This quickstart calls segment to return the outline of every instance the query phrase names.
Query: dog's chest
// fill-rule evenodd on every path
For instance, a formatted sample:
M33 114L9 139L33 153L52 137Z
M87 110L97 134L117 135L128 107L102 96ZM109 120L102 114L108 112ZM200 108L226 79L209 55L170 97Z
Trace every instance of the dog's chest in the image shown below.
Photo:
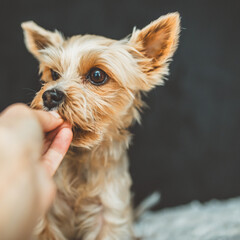
M105 181L109 171L109 167L104 167L100 162L93 158L91 152L77 152L73 153L71 152L66 156L61 165L55 177L55 181L57 186L58 191L58 195L75 211L77 211L77 208L84 199L94 198L98 196L98 193L100 193Z

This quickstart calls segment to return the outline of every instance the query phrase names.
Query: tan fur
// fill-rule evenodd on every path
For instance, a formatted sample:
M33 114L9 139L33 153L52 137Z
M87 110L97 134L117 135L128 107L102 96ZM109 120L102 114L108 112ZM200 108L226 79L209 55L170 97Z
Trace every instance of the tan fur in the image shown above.
M57 88L66 94L66 100L56 109L61 116L73 125L74 137L72 146L55 176L58 192L55 202L50 212L39 224L36 229L36 236L42 240L52 240L79 239L90 240L95 239L102 240L119 239L124 240L133 239L132 224L133 218L132 214L130 188L131 180L128 169L127 149L131 140L131 136L127 129L135 121L140 121L139 111L142 107L141 93L151 90L154 86L163 84L163 77L168 74L168 62L177 48L179 31L179 16L177 12L160 18L141 30L135 30L131 37L118 41L93 35L77 36L66 39L58 32L52 33L41 28L32 22L22 24L24 31L26 44L30 52L39 60L42 79L45 83L32 102L32 107L38 109L44 109L42 101L42 93L52 88ZM86 77L88 73L94 66L106 72L109 77L108 81L100 86L92 85ZM56 81L51 80L50 68L60 74L60 79Z

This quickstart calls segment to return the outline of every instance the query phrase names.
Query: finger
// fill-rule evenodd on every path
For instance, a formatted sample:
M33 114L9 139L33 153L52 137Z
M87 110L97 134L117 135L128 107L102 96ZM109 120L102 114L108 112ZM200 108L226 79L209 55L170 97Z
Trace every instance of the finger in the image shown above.
M58 113L54 112L48 112L41 110L33 110L26 106L26 105L19 103L10 106L4 110L1 114L1 119L4 120L14 119L23 117L28 118L32 118L35 116L38 120L44 132L48 132L51 131L63 123L63 118L62 120Z
M59 131L64 128L70 128L71 130L72 126L69 123L65 122L58 127L52 131L47 133L46 134L44 140L43 148L42 151L42 155L44 155L48 150L53 141L53 140L56 136Z
M69 128L62 128L57 134L50 147L46 153L43 157L42 160L45 167L51 176L54 175L55 172L59 166L71 143L73 135L72 130Z
M48 150L52 142L52 141L48 139L44 139L44 141L42 149L42 155L46 154L46 153Z
M61 125L60 126L50 132L46 133L44 138L44 142L42 151L42 155L43 155L47 152L53 141L53 140L56 136L60 129Z
M17 104L13 104L8 107L2 112L1 113L1 119L7 120L12 118L15 119L21 117L33 117L33 116L29 107L21 103L15 103Z
M61 119L59 115L55 112L48 112L40 110L33 110L42 127L44 132L49 132L53 130L59 126L63 123L63 119Z
M72 125L70 123L66 122L63 123L59 126L53 130L47 133L46 135L46 139L50 140L54 140L53 139L61 129L66 128L67 128L71 129L72 127Z

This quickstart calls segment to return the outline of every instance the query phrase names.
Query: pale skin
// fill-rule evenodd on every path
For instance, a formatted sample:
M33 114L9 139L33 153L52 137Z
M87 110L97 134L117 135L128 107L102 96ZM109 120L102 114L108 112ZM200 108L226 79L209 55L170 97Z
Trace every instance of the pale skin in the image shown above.
M51 178L55 173L68 149L72 140L72 132L70 124L62 120L58 114L37 110L33 110L22 104L14 104L3 111L0 115L0 213L0 234L2 240L30 239L32 230L38 218L44 214L50 206L55 196L55 187Z

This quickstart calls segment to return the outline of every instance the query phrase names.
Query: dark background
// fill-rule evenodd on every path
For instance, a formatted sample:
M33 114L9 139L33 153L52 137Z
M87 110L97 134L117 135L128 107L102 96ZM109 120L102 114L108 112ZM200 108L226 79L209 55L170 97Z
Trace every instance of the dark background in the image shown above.
M68 36L75 34L92 33L118 39L122 38L131 33L134 26L141 28L151 21L168 12L179 11L182 18L182 30L179 48L171 65L171 73L164 87L159 87L152 91L146 99L150 108L145 110L141 126L135 126L133 130L135 137L130 151L131 165L131 171L134 184L135 200L136 204L157 189L162 193L161 207L183 204L195 199L206 201L213 198L224 199L240 195L240 95L240 68L239 64L240 42L240 2L233 0L226 1L214 0L209 1L149 0L115 1L111 0L79 1L24 0L6 1L0 0L0 111L13 102L30 102L34 95L34 91L39 89L37 70L37 62L25 49L20 22L32 19L42 26L51 30L58 29Z

